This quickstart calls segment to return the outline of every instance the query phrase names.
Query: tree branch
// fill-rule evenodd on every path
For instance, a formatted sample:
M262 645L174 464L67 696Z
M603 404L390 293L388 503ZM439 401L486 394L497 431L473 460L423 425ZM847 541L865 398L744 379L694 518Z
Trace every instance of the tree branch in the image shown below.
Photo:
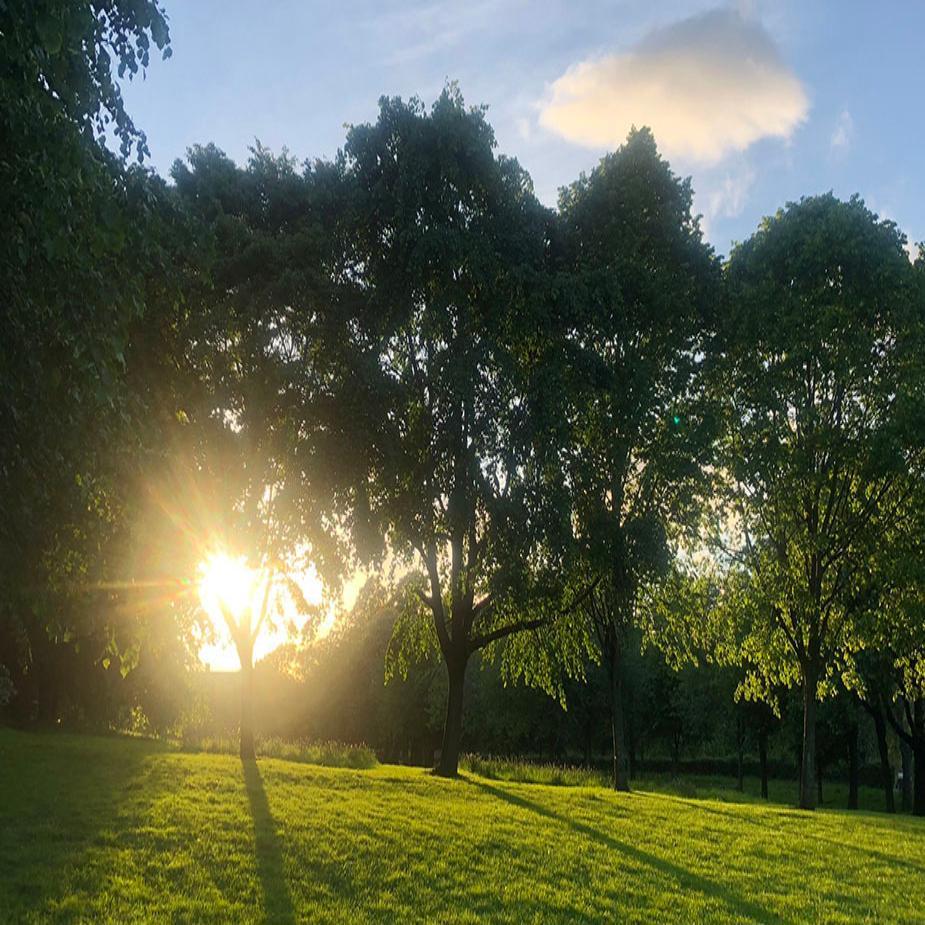
M475 652L493 642L507 637L518 632L540 628L553 622L582 604L594 591L601 579L597 578L571 603L554 614L527 620L523 620L502 626L480 636L475 637L469 641L469 652Z

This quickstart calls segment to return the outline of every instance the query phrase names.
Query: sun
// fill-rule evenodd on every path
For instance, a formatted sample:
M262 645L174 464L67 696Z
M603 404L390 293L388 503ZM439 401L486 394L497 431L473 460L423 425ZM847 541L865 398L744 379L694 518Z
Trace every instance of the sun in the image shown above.
M223 628L226 613L238 622L252 618L255 594L258 582L254 573L247 565L243 557L233 557L220 551L209 556L200 566L199 596L203 608L217 626Z
M266 601L267 576L249 567L244 556L233 556L224 551L215 551L204 559L197 570L199 599L202 609L212 624L211 638L200 644L199 659L212 671L236 671L240 665L232 630L225 617L231 618L238 628L259 630L254 641L253 658L258 661L283 644L299 637L291 634L291 628L304 622L304 616L297 611L294 600L275 586ZM289 578L298 585L306 602L319 607L323 599L322 583L314 566L310 565L301 571L290 574ZM336 617L336 608L331 604L316 631L317 638L321 638L331 631ZM271 616L258 628L258 618L262 608L267 605ZM351 603L361 583L350 582L352 591Z

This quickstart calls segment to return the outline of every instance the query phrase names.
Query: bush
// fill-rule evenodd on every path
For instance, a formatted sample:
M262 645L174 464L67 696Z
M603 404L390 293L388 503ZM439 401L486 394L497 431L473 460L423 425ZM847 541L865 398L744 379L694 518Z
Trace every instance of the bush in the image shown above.
M529 763L523 760L473 755L463 755L460 765L462 769L488 779L558 786L608 786L609 780L603 772L565 765Z
M257 756L274 758L323 766L364 770L372 769L379 764L373 750L364 744L354 745L331 741L317 742L285 740L279 737L257 738L255 745ZM185 737L180 745L184 751L226 754L238 754L239 742L236 737L224 736Z

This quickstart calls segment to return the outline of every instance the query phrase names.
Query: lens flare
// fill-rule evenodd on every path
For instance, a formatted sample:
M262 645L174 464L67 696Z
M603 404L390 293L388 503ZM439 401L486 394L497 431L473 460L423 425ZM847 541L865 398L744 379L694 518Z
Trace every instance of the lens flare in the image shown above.
M199 595L202 606L216 624L223 620L229 615L238 622L245 618L250 619L252 615L257 582L254 573L247 565L243 557L235 558L221 552L210 555L200 567Z

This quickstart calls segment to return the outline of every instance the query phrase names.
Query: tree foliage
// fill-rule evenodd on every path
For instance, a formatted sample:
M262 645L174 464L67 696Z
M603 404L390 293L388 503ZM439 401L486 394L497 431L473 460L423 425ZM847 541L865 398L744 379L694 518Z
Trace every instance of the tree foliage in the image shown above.
M747 568L747 611L754 620L744 642L755 672L771 683L802 683L806 704L802 804L813 806L813 718L817 692L854 641L850 602L861 578L867 551L886 538L892 525L901 517L922 461L922 350L919 309L903 239L892 223L879 221L858 198L843 203L828 195L791 204L734 251L729 263L728 316L723 332L724 374L721 381L728 417L722 465L727 476L729 520L723 530L733 536L731 558Z

